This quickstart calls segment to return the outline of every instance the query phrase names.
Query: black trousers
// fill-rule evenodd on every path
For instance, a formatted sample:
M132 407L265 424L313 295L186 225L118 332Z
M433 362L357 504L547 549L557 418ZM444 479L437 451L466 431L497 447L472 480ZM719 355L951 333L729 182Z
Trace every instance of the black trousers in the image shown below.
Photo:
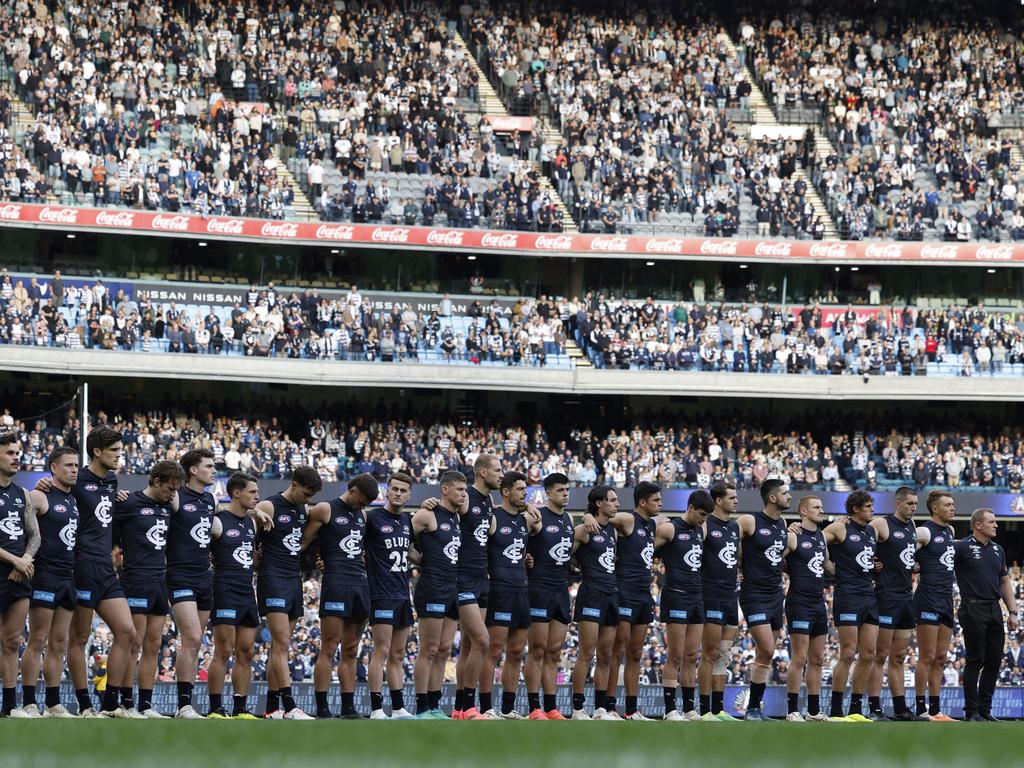
M966 663L963 676L963 684L965 701L964 710L966 716L977 714L986 715L991 713L991 706L1003 654L1004 640L1004 630L1002 614L997 600L982 600L962 599L958 616L963 631L966 653Z

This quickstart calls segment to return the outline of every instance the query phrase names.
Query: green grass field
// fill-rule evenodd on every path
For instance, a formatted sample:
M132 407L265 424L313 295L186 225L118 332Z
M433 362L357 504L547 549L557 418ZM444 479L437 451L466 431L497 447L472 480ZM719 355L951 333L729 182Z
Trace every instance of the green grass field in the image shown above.
M507 765L570 768L637 768L644 765L719 765L779 768L803 765L867 768L896 765L918 768L1003 768L1023 765L1019 724L919 724L663 723L593 723L323 722L57 722L4 722L0 726L0 767L148 768L152 766L245 766L249 768L300 766L411 768L436 765L451 768L488 768Z

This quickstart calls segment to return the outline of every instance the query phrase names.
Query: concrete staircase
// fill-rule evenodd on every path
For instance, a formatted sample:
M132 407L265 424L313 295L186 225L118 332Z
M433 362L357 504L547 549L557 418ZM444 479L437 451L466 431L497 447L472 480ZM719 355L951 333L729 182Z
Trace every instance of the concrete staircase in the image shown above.
M19 97L13 87L10 87L10 124L9 128L12 136L15 140L15 146L23 152L22 136L33 131L36 127L36 120L34 111ZM60 200L58 195L51 189L47 195L46 203L59 204Z
M277 157L278 161L276 174L279 187L283 189L286 184L290 185L294 195L294 199L290 210L286 212L286 219L293 220L318 220L320 216L307 195L304 187L289 169L281 154L281 144L277 145ZM279 124L285 124L284 115L279 114Z
M575 340L569 339L566 342L566 353L570 359L571 365L576 368L592 368L593 364L576 343Z

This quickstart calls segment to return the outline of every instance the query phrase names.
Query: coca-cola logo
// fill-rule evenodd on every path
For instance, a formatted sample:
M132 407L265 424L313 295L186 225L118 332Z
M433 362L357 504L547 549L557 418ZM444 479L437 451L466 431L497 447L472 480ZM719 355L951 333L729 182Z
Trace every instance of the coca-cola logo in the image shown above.
M755 246L755 255L763 257L789 257L791 253L792 244L787 242L770 242L758 241Z
M736 254L737 250L737 242L729 240L706 240L701 243L700 249L700 253L704 255L708 255L731 256Z
M657 239L651 238L646 241L645 246L645 251L649 253L666 253L681 254L684 250L684 245L685 241L682 239Z
M847 253L847 248L846 244L839 242L814 242L809 249L809 256L813 258L826 258L833 259L846 257Z
M22 207L21 205L13 204L0 205L0 220L20 220Z
M101 226L108 226L129 228L134 226L134 213L123 211L114 212L100 211L96 216L96 225Z
M399 228L387 229L380 227L376 227L371 234L371 239L373 242L396 243L407 243L409 239L410 230L405 228Z
M79 211L73 208L58 208L44 207L39 214L39 218L40 222L67 224L76 224Z
M158 230L183 232L188 230L190 218L184 215L175 215L167 216L158 214L151 220L151 227Z
M287 238L295 238L298 233L298 224L291 222L274 221L270 222L266 222L262 225L260 234L264 237Z
M1004 261L1013 259L1013 246L1009 245L997 245L993 246L981 245L977 248L975 255L978 260L993 260Z
M596 236L590 242L590 250L604 252L626 252L628 248L629 242L628 238L620 236L610 237L602 237Z
M229 235L241 235L243 232L244 222L240 219L226 219L212 218L207 223L207 230L209 233Z
M464 234L462 231L442 230L430 230L427 235L426 239L427 245L460 246L463 244L463 238Z
M328 240L351 241L354 236L354 227L347 225L321 225L316 229L315 238L323 240Z
M518 234L506 233L499 234L488 232L483 235L481 243L482 247L516 248L518 245Z
M893 259L897 260L902 258L903 254L902 246L892 243L873 243L866 246L865 251L866 258L881 259Z
M952 244L943 244L939 245L922 245L919 256L923 259L948 260L956 260L958 253L957 245Z
M572 246L572 237L567 235L558 235L554 236L538 235L535 241L535 246L540 249L553 250L571 250Z

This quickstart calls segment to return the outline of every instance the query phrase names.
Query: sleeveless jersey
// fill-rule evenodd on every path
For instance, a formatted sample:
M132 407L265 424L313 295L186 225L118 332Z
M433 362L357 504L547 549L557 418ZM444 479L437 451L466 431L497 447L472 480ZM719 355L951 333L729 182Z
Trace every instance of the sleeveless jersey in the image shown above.
M372 600L407 600L409 596L409 574L408 555L411 538L411 519L409 513L403 511L394 516L382 508L374 507L368 512L364 545L366 552L369 587Z
M248 516L238 517L227 510L216 513L216 518L221 521L222 531L221 536L212 542L213 565L217 586L226 585L241 586L251 589L254 569L254 553L257 533L254 520Z
M24 516L26 512L26 491L19 485L12 482L5 487L0 488L0 548L15 556L20 557L24 555L27 543L27 538L24 528ZM5 581L13 570L11 565L5 562L0 564L0 574Z
M117 490L117 479L114 473L110 472L103 478L98 477L85 466L79 472L73 492L79 511L79 525L76 542L76 559L106 565L111 563L113 509Z
M37 573L58 577L69 577L73 575L76 541L79 518L77 503L72 492L62 492L55 487L45 494L48 505L47 513L38 518L41 538L41 545L35 559Z
M671 519L673 538L660 548L659 553L664 565L666 574L664 584L665 589L681 592L692 595L700 595L702 588L702 560L704 552L704 538L702 526L692 524L679 517Z
M920 565L918 584L918 590L924 590L929 593L947 595L952 593L954 580L954 535L951 527L940 525L928 519L921 525L930 531L930 542L916 551L916 560Z
M634 530L629 536L618 535L616 543L616 576L621 591L631 591L650 592L652 577L652 566L654 554L654 543L657 525L653 520L645 519L634 511L629 513L634 517Z
M495 525L494 533L489 536L488 549L488 566L492 589L511 591L521 591L526 589L528 584L527 569L525 563L526 547L529 534L526 522L521 514L514 515L508 512L503 507L499 506L494 509Z
M604 592L614 593L618 591L618 584L616 576L616 530L609 524L605 524L597 534L591 534L587 543L581 545L577 551L577 559L582 572L583 582L588 586Z
M216 502L212 494L206 491L197 492L186 486L179 488L179 509L171 518L168 538L167 559L169 570L200 575L204 574L211 568L209 555L211 542L210 531L213 518L216 511Z
M704 551L702 559L702 580L705 587L711 586L726 591L735 591L737 579L737 571L739 535L739 528L735 520L723 521L713 515L706 517L707 535L704 540Z
M267 499L273 506L274 527L269 531L259 531L258 540L262 548L262 557L259 569L261 574L290 578L301 576L300 555L303 533L308 516L305 505L295 505L285 499L282 494L274 494Z
M913 520L905 523L894 515L886 515L885 520L889 535L887 540L877 542L877 556L884 566L882 570L875 575L877 593L894 596L912 597L913 569L915 565L916 537L916 527Z
M874 529L869 525L862 526L852 521L846 522L846 539L840 544L833 543L830 547L830 555L836 569L836 592L852 595L863 594L873 592L873 578L874 560L877 544Z
M560 590L567 589L569 578L569 562L571 557L574 534L574 529L571 517L567 512L557 514L546 506L540 509L541 517L541 528L537 533L531 536L527 548L529 553L533 558L533 566L529 571L528 577L530 585Z
M784 519L773 520L762 511L754 512L754 533L742 543L743 591L748 594L763 595L775 595L781 590L783 557L788 536Z
M796 538L796 549L785 557L789 575L788 599L796 598L816 604L820 603L823 597L825 586L825 565L826 546L823 532L819 530L811 532L802 527Z
M461 543L458 559L458 575L474 578L486 578L488 565L488 543L490 524L493 511L493 503L489 494L482 494L472 486L468 489L469 503L468 512L458 519L461 535Z
M318 530L318 543L320 554L324 562L324 576L338 583L356 585L367 584L366 566L363 558L365 522L362 512L353 510L350 506L339 498L330 500L330 519Z
M116 503L114 509L114 534L122 549L124 574L129 577L159 579L165 578L166 566L167 538L172 511L169 504L160 504L151 499L142 491L135 491L125 501Z
M435 531L425 531L418 537L418 548L422 554L421 569L422 577L437 582L455 584L460 556L461 538L458 515L439 505L433 509L437 525Z

